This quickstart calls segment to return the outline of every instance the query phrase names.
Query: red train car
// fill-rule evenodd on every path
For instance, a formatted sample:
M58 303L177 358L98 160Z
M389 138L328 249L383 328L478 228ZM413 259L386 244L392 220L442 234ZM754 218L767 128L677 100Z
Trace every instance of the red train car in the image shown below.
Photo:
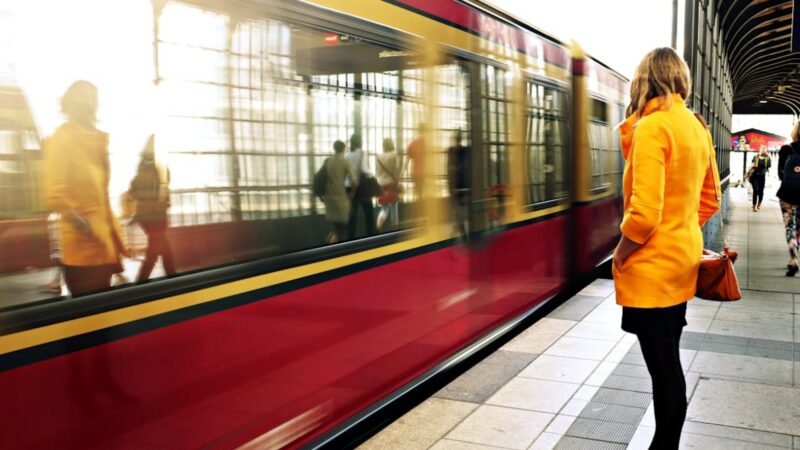
M159 104L156 144L173 173L169 237L180 273L123 285L90 296L53 298L0 311L0 392L7 411L0 420L1 448L290 448L319 445L349 422L478 349L607 260L619 234L621 165L613 126L621 120L626 79L600 63L479 2L402 0L310 1L143 1L135 8L153 33L149 46ZM360 133L368 159L364 172L375 171L382 142L391 139L403 164L400 201L385 211L397 218L380 233L327 245L324 206L311 193L311 180L336 141ZM125 9L131 23L139 16Z

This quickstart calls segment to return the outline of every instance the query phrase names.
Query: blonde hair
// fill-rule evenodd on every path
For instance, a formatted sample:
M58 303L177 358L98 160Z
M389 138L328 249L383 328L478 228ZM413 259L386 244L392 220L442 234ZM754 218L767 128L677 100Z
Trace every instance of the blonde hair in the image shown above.
M670 103L669 94L676 93L681 95L684 100L688 98L691 88L691 82L689 69L686 63L672 48L662 47L651 51L643 58L636 70L630 86L630 103L627 107L626 114L630 116L635 113L642 115L647 101L659 97L663 97L666 104Z
M92 116L96 114L97 104L97 87L90 82L83 80L78 80L68 87L61 99L61 110L68 118L75 118L81 116Z
M794 126L792 130L790 135L792 142L796 142L800 141L800 121L798 121Z

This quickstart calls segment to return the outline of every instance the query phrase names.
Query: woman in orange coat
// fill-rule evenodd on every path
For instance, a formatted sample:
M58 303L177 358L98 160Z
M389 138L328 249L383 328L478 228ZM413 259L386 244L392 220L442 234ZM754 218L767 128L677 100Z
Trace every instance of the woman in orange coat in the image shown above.
M62 259L66 283L73 297L110 288L112 275L121 271L121 255L125 252L120 228L111 210L108 192L109 173L108 134L95 129L98 102L96 86L86 81L77 81L68 88L61 101L62 111L68 119L44 144L44 195L48 208L60 214L60 227Z
M647 54L636 70L632 83L626 121L620 127L623 155L626 160L623 182L624 216L621 226L622 238L615 252L613 265L617 303L623 306L622 329L637 335L652 380L656 430L651 449L677 449L687 406L685 381L680 361L679 344L682 328L685 324L686 304L695 294L698 272L703 250L701 227L719 207L719 180L711 137L704 122L686 106L685 101L691 91L689 70L684 61L671 48L659 48Z

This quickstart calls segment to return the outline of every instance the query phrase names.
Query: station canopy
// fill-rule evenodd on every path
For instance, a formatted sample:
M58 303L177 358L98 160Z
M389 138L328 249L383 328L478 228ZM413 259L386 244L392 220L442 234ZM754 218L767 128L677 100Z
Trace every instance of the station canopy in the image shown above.
M739 131L732 134L731 139L731 148L746 151L759 151L761 145L766 145L768 149L775 149L789 142L786 137L766 132L758 129L751 128L745 130Z
M800 53L792 53L791 46L793 0L716 0L720 21L720 25L730 64L734 98L733 114L791 114L800 115Z

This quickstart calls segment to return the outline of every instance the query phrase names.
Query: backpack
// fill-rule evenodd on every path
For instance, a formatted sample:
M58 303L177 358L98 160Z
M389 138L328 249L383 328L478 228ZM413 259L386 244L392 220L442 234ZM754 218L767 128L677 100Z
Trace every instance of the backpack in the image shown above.
M321 168L317 172L314 176L313 180L312 189L313 195L320 198L324 197L326 189L328 177L328 173L327 168L328 159L326 158Z
M780 199L793 205L800 205L800 154L794 146L792 146L793 152L787 159L784 169L784 173L782 182L777 194Z

